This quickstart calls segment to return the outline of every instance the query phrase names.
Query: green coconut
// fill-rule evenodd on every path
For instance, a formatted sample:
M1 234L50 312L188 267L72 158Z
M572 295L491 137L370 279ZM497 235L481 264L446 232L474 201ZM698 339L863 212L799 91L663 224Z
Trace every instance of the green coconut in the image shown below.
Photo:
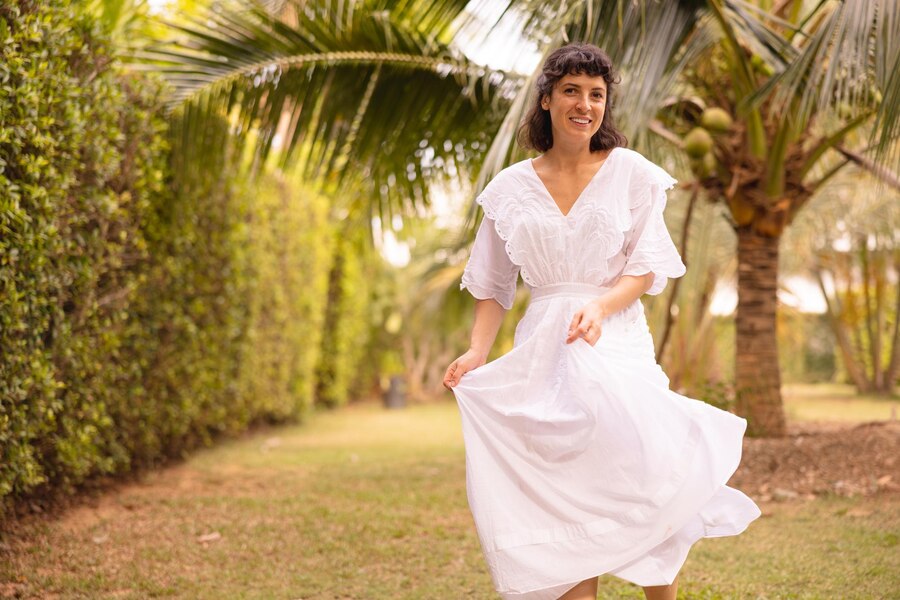
M700 159L690 159L690 165L697 178L701 180L709 178L716 174L717 161L713 153L711 152L706 154Z
M723 133L729 131L733 123L731 116L727 111L719 107L712 107L704 110L701 116L701 123L703 127L714 133Z
M691 158L699 159L712 150L713 144L713 139L709 132L704 127L695 127L683 138L684 149Z

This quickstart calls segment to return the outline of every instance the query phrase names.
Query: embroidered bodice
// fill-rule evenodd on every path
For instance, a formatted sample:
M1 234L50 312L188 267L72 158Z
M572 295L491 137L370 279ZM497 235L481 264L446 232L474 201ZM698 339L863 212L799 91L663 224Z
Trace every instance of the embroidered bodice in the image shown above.
M611 286L623 275L640 275L652 272L656 276L648 294L660 294L670 277L680 277L686 271L663 220L667 190L677 182L667 172L635 151L620 147L614 149L581 193L567 215L563 215L534 169L529 158L505 168L488 184L475 201L483 208L485 217L478 230L460 285L478 299L493 298L508 309L512 306L518 273L529 288L567 282L589 283L600 286Z

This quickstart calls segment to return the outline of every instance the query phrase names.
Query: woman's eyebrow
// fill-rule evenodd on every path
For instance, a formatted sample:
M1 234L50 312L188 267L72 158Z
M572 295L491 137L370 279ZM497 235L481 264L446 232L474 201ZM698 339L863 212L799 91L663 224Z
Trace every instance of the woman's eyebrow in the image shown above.
M579 89L582 87L578 84L574 83L567 83L563 85L565 86L563 87L571 87ZM600 87L595 87L591 89L593 90L591 91L601 91L605 93L607 89Z

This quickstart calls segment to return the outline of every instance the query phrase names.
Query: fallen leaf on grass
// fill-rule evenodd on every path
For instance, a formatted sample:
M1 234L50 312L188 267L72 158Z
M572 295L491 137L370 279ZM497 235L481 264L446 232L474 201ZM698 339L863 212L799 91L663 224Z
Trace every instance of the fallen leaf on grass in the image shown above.
M217 541L221 539L221 535L218 531L202 535L197 538L197 541L201 543L207 543Z

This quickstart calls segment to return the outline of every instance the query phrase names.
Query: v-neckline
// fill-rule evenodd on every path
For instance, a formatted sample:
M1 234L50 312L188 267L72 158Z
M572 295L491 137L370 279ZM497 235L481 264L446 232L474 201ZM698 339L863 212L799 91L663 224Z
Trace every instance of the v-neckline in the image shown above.
M592 184L604 170L606 166L610 161L613 154L618 147L614 147L609 152L606 157L597 170L580 192L566 213L563 213L559 204L549 191L544 182L538 174L533 164L533 159L528 159L528 163L531 171L539 183L544 193L555 208L558 215L564 218L568 218L572 213L585 193Z

